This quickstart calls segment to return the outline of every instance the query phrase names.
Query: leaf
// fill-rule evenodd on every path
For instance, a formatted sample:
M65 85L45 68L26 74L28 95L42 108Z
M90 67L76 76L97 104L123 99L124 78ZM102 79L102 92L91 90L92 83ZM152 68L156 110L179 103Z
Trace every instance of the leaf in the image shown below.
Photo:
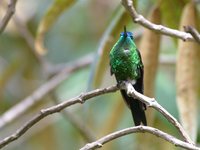
M199 79L200 73L200 45L194 42L184 42L180 40L179 39L178 48L178 53L176 73L177 91L177 101L181 122L184 128L188 134L189 134L193 141L196 141L197 134L198 110L198 101L199 97L198 92L200 88L200 77ZM197 19L195 6L193 2L189 2L185 7L183 11L182 17L180 25L180 29L183 30L183 26L187 26L188 25L192 26L196 28L197 26Z
M35 42L35 48L37 53L41 55L44 55L47 51L45 47L43 41L44 43L44 37L45 35L48 31L53 25L61 14L72 5L75 1L73 0L55 0L51 7L49 8L44 16L41 21L38 28L36 37Z
M145 29L141 40L140 46L140 50L144 67L144 94L150 97L154 97L155 81L156 76L157 72L157 68L159 59L160 38L160 34L159 34L148 29ZM158 6L155 6L152 10L148 18L151 22L158 24L162 23L161 22L161 14L160 10ZM153 123L153 112L149 113L146 113L151 115L147 116L147 118L150 118L148 122L148 124L152 125Z
M177 29L180 21L181 13L184 7L184 6L188 0L161 0L161 4L160 6L162 14L162 19L164 24L165 24L171 28L173 28Z
M154 95L154 85L157 69L159 58L160 38L160 34L159 34L148 29L145 29L141 40L140 46L140 50L144 66L144 94L150 97L153 97ZM158 7L154 7L149 17L149 20L154 23L159 24L161 23L161 13L159 8Z

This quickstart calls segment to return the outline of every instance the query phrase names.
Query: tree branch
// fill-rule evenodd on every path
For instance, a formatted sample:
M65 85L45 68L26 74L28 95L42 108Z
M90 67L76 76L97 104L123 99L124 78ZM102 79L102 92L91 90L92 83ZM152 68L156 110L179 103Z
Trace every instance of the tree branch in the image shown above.
M193 145L182 141L176 138L175 137L168 134L155 128L146 126L135 126L137 127L132 127L120 130L107 135L94 142L86 144L85 146L80 149L81 150L88 150L100 148L104 145L103 144L107 143L113 140L126 135L133 133L142 133L146 132L152 134L165 140L175 145L175 146L187 149L194 150L200 150L200 148L197 147Z
M17 2L17 0L10 0L9 5L8 3L8 7L6 13L2 19L0 23L0 34L3 32L8 23L15 11L15 7Z
M100 89L93 90L93 91L81 94L77 97L71 99L63 102L57 105L44 109L41 110L40 113L39 113L30 120L24 124L21 128L19 128L16 132L0 141L0 149L4 147L11 142L16 140L25 133L34 125L47 116L52 114L55 113L59 112L65 108L78 103L84 103L85 101L97 96L108 93L114 92L118 90L118 87L116 86L111 86L111 87Z
M86 67L86 66L92 62L92 58L91 56L87 56L67 65L63 70L47 82L34 91L32 94L11 108L2 115L1 114L0 121L0 129L1 129L9 123L25 112L30 108L36 103L40 101L42 97L43 97L50 92L55 88L63 81L67 78L68 78L71 73L80 68Z
M191 34L194 38L194 39L200 43L200 35L198 31L194 28L190 26L184 26L185 33L186 32L187 32Z
M45 58L38 54L35 49L34 44L34 39L32 35L29 31L25 23L24 25L19 18L15 15L13 18L15 24L18 29L20 34L24 39L30 48L30 49L32 53L38 61L43 68L44 72L45 70L45 75L49 76L46 78L48 78L55 74L66 68L66 63L55 65L51 65L47 62L46 62ZM73 125L73 126L82 136L86 142L91 142L95 140L95 137L85 123L81 121L78 117L66 110L65 109L62 113L62 116ZM53 102L56 104L60 103L54 91L49 92ZM90 61L91 59L93 54L90 54L84 57L80 59L82 60L88 60L88 57ZM70 66L75 66L75 65L74 61L73 63L69 62L71 63L67 65L67 69ZM81 64L79 59L77 63L77 60L76 63L79 66L80 63L82 66L82 62Z
M84 93L80 95L79 96L63 102L59 104L46 109L41 110L39 114L38 114L26 123L19 129L16 132L0 141L0 148L2 148L6 145L17 139L21 136L29 129L35 124L47 116L54 113L59 112L65 108L78 103L83 103L91 98L104 94L117 91L119 87L115 86L112 86L107 88L101 89L97 89L90 92ZM185 132L182 127L174 117L170 114L160 105L155 101L155 99L147 97L137 92L129 82L125 82L127 83L120 85L120 88L126 90L128 95L132 96L136 98L146 104L148 105L146 106L152 107L158 111L166 117L168 121L172 123L179 131L183 137L186 142L180 142L182 143L176 141L174 144L180 146L187 148L187 146L194 148L199 149L194 146L193 142ZM167 140L167 139L171 139L172 143L173 143L173 139L171 135L171 137L165 136L166 137L160 136L162 137ZM167 133L163 134L166 135L166 134Z
M198 42L199 41L195 39L191 34L187 33L177 30L166 27L161 25L157 25L153 23L152 23L143 17L142 15L138 14L133 6L133 4L132 0L122 0L122 4L127 10L130 14L134 22L138 23L143 26L149 29L165 35L174 37L179 38L185 41L194 41Z
M153 108L159 112L171 123L177 128L183 138L185 142L187 142L191 144L195 144L194 143L187 134L183 128L177 120L167 111L153 98L150 98L136 91L133 87L131 83L127 82L126 82L124 87L123 87L127 92L127 94L135 98L136 98L147 105L148 107L152 107Z

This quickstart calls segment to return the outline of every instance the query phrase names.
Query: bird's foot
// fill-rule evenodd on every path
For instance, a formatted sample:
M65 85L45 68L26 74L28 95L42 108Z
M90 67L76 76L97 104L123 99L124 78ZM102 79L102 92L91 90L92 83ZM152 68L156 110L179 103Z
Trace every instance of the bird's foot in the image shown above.
M126 81L118 81L117 86L119 89L126 89Z

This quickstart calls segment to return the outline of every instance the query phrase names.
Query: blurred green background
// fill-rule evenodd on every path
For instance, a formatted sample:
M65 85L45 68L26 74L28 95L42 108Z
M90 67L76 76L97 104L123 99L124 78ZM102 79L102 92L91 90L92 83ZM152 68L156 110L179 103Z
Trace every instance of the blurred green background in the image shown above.
M49 13L54 20L44 37L44 44L47 51L45 56L35 54L34 49L23 34L28 32L32 38L33 42L37 35L39 24L45 19L45 15L51 8L60 9L58 3L68 0L42 0L21 0L17 3L15 16L9 23L4 33L0 35L0 113L2 114L31 94L39 87L56 74L48 74L48 69L52 70L57 66L64 66L81 58L89 54L92 61L87 67L72 72L69 77L60 84L55 90L51 92L60 102L76 96L83 92L100 87L104 87L115 84L114 77L110 76L108 63L98 67L98 62L103 61L108 62L108 55L104 56L102 51L110 52L110 49L101 49L104 48L110 48L111 45L106 47L101 45L107 40L111 40L113 44L118 37L118 32L122 31L125 24L127 25L129 30L133 31L138 37L136 41L138 45L144 28L133 23L129 16L125 19L119 19L124 13L124 9L119 0L85 0L73 1L71 5L63 8L63 12ZM75 150L80 148L88 142L68 117L64 116L60 113L57 113L45 118L34 126L24 135L3 149L8 150ZM128 127L133 126L132 117L128 109L123 102L119 106L119 101L122 101L121 97L118 92L97 97L83 105L78 104L68 108L72 118L75 117L89 129L95 138L99 138L108 133ZM179 119L176 101L175 68L175 63L177 47L177 39L162 36L160 51L160 59L165 58L170 61L164 61L159 63L155 86L155 96L158 102L176 118ZM9 135L20 127L40 110L40 109L55 105L52 95L48 94L42 98L39 102L0 130L1 139ZM181 13L185 4L189 1L185 0L170 0L161 4L162 20L162 24L178 30ZM134 148L137 138L134 134L116 140L102 149L112 149L117 150L124 149L128 150ZM155 123L158 128L175 136L180 137L175 128L162 116L156 112ZM141 0L136 2L137 10L146 17L149 12L154 5L160 2L155 0ZM8 2L4 0L0 2L0 18L4 15ZM162 144L167 149L179 149L169 144ZM95 77L95 73L99 71L102 73ZM151 136L156 141L158 137ZM101 84L95 84L96 81ZM25 28L26 31L20 30ZM45 61L45 65L41 63ZM119 107L120 110L115 110Z

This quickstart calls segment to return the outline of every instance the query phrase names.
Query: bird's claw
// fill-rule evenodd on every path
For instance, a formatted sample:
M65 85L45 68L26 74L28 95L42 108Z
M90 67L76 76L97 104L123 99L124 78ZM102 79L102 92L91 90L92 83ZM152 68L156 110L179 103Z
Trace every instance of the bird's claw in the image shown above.
M126 81L120 81L117 83L117 87L120 89L125 89L126 85Z

